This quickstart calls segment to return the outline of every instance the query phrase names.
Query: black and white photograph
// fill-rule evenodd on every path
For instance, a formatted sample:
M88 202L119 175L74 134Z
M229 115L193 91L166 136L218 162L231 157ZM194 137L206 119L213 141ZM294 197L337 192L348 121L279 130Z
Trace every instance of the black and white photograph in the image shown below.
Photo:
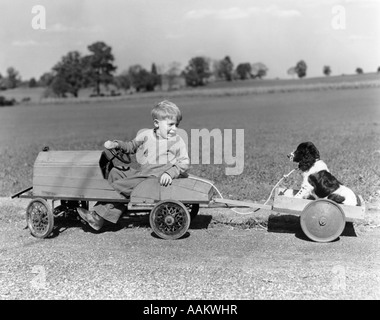
M41 300L122 301L129 314L137 318L211 316L237 317L251 311L258 301L321 300L380 300L380 0L370 0L0 0L0 301Z

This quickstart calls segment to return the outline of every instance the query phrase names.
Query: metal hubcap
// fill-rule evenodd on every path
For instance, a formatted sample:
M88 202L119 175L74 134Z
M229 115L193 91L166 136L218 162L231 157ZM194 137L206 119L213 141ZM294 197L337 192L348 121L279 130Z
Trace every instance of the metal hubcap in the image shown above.
M174 224L175 220L172 216L166 216L164 222L165 220L165 224L170 226Z
M327 221L326 217L321 217L319 222L320 226L325 226L327 222Z

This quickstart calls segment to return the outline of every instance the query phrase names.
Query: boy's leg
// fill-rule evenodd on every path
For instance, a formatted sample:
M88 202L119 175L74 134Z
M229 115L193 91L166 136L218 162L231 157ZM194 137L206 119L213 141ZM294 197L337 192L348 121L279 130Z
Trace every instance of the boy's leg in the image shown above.
M83 208L77 208L78 213L82 219L86 221L93 229L97 231L101 229L103 225L105 220L109 221L116 224L118 220L126 208L122 203L111 203L99 202L95 204L92 212Z
M150 177L145 175L140 175L138 172L137 174L133 174L124 179L114 180L111 184L114 189L122 195L126 197L129 197L134 188L135 187L140 183Z
M93 209L96 215L105 220L109 221L113 223L117 223L121 215L122 215L126 208L126 206L122 203L97 202L94 207Z
M78 207L77 210L78 213L81 218L88 223L90 227L97 231L100 230L103 225L104 221L105 220L94 212L96 211L90 211L81 207Z

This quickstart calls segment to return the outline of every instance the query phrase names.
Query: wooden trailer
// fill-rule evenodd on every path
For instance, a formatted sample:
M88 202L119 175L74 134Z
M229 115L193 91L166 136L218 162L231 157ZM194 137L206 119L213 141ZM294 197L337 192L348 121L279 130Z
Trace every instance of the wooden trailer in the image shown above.
M105 178L104 161L105 151L41 151L35 161L33 171L33 186L14 194L12 198L19 197L32 199L26 210L27 224L33 236L43 238L49 236L54 226L54 219L62 215L72 214L79 216L75 208L82 207L89 209L89 201L114 202L124 203L130 211L150 211L149 219L151 227L158 236L164 239L177 239L183 236L188 230L191 220L195 218L199 210L200 205L225 208L242 207L271 210L281 213L288 213L300 216L301 227L306 236L317 242L328 242L337 239L343 232L346 222L364 219L365 205L362 196L360 206L353 206L341 205L327 199L309 200L293 198L285 195L284 188L276 188L272 205L225 199L221 197L214 197L216 189L212 181L191 175L173 180L172 185L165 187L161 186L157 178L148 178L136 186L128 198L115 191ZM125 160L119 158L128 164L129 159ZM61 202L56 206L57 201Z

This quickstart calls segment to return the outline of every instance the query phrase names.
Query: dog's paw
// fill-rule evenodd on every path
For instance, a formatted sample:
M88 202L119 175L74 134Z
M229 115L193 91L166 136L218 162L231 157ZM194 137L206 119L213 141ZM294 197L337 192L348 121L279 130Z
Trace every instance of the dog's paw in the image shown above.
M288 197L293 197L294 195L294 190L292 189L285 189L284 191L280 192L279 196L280 195Z

